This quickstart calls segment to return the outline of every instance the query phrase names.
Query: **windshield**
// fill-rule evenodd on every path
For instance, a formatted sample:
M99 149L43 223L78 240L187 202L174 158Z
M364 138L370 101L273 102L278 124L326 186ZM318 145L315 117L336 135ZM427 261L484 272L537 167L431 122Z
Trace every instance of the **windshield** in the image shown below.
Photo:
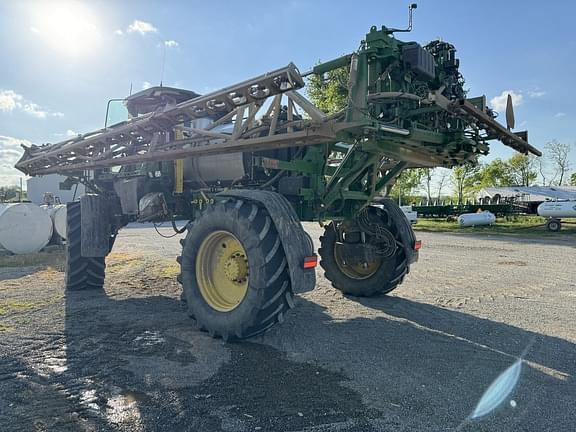
M105 127L109 127L128 120L130 116L128 111L124 100L117 99L113 99L108 102L107 109Z

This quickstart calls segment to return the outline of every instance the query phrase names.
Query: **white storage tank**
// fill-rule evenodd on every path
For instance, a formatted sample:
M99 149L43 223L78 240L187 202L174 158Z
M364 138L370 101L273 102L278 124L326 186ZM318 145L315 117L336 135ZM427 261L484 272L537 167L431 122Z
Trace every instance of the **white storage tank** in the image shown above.
M476 213L469 213L463 214L458 217L458 223L460 227L468 227L475 226L488 225L492 224L497 220L494 214L488 211L483 211Z
M54 232L63 239L66 240L67 218L66 205L62 204L59 204L54 206L49 206L45 205L41 207L48 212L49 215L52 220Z
M6 249L15 254L22 254L38 252L48 244L52 236L53 230L53 223L48 213L35 204L29 203L4 204L0 209L0 244Z
M538 215L549 218L565 218L576 217L576 201L550 201L548 202L544 202L538 206L537 211Z

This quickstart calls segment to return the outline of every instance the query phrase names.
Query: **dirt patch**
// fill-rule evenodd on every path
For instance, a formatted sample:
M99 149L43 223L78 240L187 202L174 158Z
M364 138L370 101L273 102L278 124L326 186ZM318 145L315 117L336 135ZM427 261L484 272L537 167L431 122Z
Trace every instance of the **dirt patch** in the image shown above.
M5 301L0 301L0 317L19 312L31 310L37 308L38 306L37 304L29 302L13 301L3 300Z

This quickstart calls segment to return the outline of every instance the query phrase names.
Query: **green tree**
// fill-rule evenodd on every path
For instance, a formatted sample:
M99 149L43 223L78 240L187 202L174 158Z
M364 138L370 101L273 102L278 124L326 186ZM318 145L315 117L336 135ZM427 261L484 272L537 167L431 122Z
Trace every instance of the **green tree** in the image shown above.
M480 167L470 164L466 164L460 166L454 167L452 171L452 181L456 195L458 204L461 205L464 201L464 199L468 194L472 190L476 187L480 170Z
M389 197L395 199L401 204L406 203L414 199L416 189L421 185L426 173L425 174L426 169L419 168L405 169L398 177L394 185L389 192Z
M434 172L434 168L424 168L422 169L423 173L423 179L426 192L427 201L427 205L431 205L432 201L432 181Z
M570 181L571 185L576 186L576 172L571 175L571 179Z
M348 79L349 73L347 67L342 67L328 72L322 76L314 74L308 77L307 92L309 97L316 106L327 114L333 114L345 108L347 104L348 90Z
M509 175L513 182L513 185L522 186L529 186L533 184L537 178L538 173L535 168L536 162L535 157L517 153L508 160L507 164L509 168Z
M497 187L510 186L514 185L514 180L508 163L500 159L496 159L489 163L482 165L475 175L475 181L472 187L473 189L478 190L485 187Z

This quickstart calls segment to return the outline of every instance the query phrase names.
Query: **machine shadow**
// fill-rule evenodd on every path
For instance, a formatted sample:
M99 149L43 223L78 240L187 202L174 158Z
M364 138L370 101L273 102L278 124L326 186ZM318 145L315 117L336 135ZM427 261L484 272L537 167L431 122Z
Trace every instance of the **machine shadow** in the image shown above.
M179 395L160 384L165 376L167 367L182 366L195 360L189 353L190 345L167 335L169 330L185 325L191 326L191 322L178 299L160 295L147 297L117 298L106 290L67 292L65 296L65 315L66 371L61 378L61 382L75 401L74 411L78 414L75 424L57 430L77 431L88 425L95 430L143 430L147 431L170 430L170 425L177 415L173 407L179 404ZM153 373L155 364L158 364L157 377ZM147 372L138 373L139 368Z
M527 352L519 383L497 413L482 422L465 426L460 430L550 430L551 418L555 421L553 430L571 430L575 402L576 346L571 342L455 311L396 297L387 297L358 300L362 312L334 318L325 307L297 295L297 306L287 317L285 322L264 335L246 342L223 344L192 328L192 323L177 298L165 296L118 298L110 291L67 292L65 310L65 334L68 369L61 378L63 385L74 395L79 421L101 430L114 430L125 420L124 427L147 430L219 430L220 419L211 414L221 408L218 390L222 380L233 379L236 384L226 384L228 402L238 399L245 407L258 406L263 396L261 386L273 365L294 369L296 363L311 363L306 381L314 378L318 368L338 374L347 390L346 400L360 395L366 411L356 407L350 413L365 422L367 416L373 422L393 420L415 430L445 430L457 427L472 411L493 380L531 346ZM337 410L344 401L334 397L337 386L305 385L297 380L300 375L292 374L289 381L283 376L268 378L284 388L282 394L271 397L281 406L289 400L324 401L323 409ZM207 365L223 358L216 348L232 352L232 359L251 358L251 367L233 367L232 379L221 371L202 384L192 382L203 373L192 365ZM175 330L192 334L192 338L174 337ZM169 382L174 378L185 382L174 388ZM193 368L188 375L173 370ZM381 430L367 423L363 430ZM512 397L517 402L516 409L508 404ZM212 398L200 401L204 394L213 394ZM80 424L75 424L61 430L72 430Z
M346 377L339 373L326 372L319 375L319 366L291 362L285 352L255 343L251 340L227 344L195 329L182 304L177 298L162 296L131 298L114 298L114 287L107 286L105 290L66 293L65 330L67 369L58 382L74 395L75 405L73 409L79 413L78 422L67 428L60 425L59 430L72 431L87 423L95 430L197 431L244 430L302 430L306 427L344 421L349 417L356 418L367 427L359 430L372 430L361 418L363 406L359 393L339 384ZM306 418L298 416L297 412L306 412ZM276 393L283 386L286 391Z
M350 379L348 385L362 392L366 404L380 410L384 416L398 416L415 430L451 430L469 417L492 382L522 355L524 360L520 380L497 412L481 422L464 426L462 430L570 430L574 424L576 357L576 345L565 340L536 333L502 323L476 317L472 315L392 296L354 300L365 306L362 316L341 317L347 313L339 309L336 319L322 306L300 297L294 314L287 319L287 323L274 329L259 340L289 353L292 358L318 363L337 370L344 370Z

